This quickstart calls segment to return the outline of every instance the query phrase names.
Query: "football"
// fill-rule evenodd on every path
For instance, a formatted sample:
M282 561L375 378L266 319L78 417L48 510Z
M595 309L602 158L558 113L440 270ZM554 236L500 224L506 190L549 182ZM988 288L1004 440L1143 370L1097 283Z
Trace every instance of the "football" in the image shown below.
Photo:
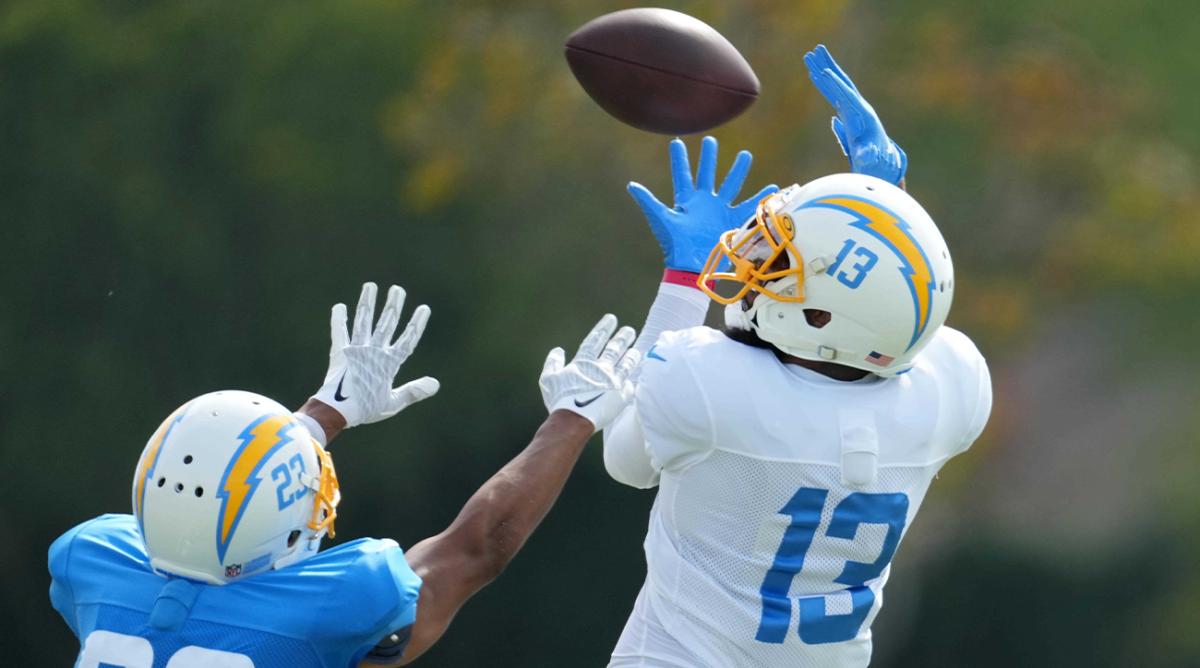
M610 13L591 20L571 34L565 44L565 56L575 78L598 105L620 121L643 130L672 135L697 133L720 125L743 113L757 98L760 88L758 78L740 52L711 26L687 14L660 8L633 8Z

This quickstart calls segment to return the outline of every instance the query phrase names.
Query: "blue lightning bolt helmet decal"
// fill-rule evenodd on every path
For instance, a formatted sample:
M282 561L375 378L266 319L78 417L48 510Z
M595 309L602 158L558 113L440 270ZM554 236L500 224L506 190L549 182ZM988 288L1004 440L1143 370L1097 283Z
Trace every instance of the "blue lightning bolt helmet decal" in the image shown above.
M297 425L290 415L267 414L257 419L247 426L238 436L242 443L232 457L222 477L217 494L221 501L216 532L216 539L218 559L222 564L226 553L242 517L261 481L260 470L276 451L293 440L290 432Z
M882 242L896 257L900 263L899 271L909 287L914 309L914 325L912 335L905 352L913 347L927 329L932 308L936 279L930 262L923 248L910 232L911 226L891 211L869 200L854 195L836 195L818 198L799 208L829 208L845 212L857 218L851 226L866 232Z
M135 513L140 529L144 534L143 511L145 492L154 473L163 448L175 427L183 421L191 402L180 407L171 415L166 418L152 437L139 461L134 499Z

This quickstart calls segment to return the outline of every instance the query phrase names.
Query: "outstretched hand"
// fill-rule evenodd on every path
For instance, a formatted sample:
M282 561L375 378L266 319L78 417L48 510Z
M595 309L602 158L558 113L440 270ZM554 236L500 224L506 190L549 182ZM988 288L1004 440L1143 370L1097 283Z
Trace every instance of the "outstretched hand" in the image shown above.
M716 183L718 144L716 139L710 136L703 139L695 180L693 180L686 147L683 141L677 138L670 142L670 154L675 206L669 207L660 202L644 185L630 181L627 189L644 214L664 253L666 268L699 274L722 233L744 223L753 213L760 200L779 189L774 185L769 185L739 204L733 204L746 179L752 163L752 156L747 150L739 152L727 176L717 190Z
M841 69L824 45L818 45L814 50L805 54L804 59L812 82L837 112L832 121L832 129L843 151L848 157L853 172L873 176L898 185L904 178L907 167L907 157L903 150L887 136L881 121L873 108L863 97L847 74Z
M562 409L573 412L589 420L596 430L604 429L633 398L633 385L628 379L641 360L641 353L631 347L636 337L635 331L628 326L617 329L617 318L607 313L585 338L569 364L565 363L565 351L561 348L553 348L546 358L539 383L545 405L550 413Z
M405 298L405 291L395 284L389 289L387 300L377 322L373 320L378 287L369 281L363 285L354 319L352 333L347 328L347 310L345 304L336 304L331 311L331 338L330 363L323 385L313 397L338 411L346 419L346 427L376 422L391 417L411 404L433 396L441 386L433 377L423 377L393 389L394 377L420 341L430 314L430 309L424 305L418 306L400 337L393 342Z

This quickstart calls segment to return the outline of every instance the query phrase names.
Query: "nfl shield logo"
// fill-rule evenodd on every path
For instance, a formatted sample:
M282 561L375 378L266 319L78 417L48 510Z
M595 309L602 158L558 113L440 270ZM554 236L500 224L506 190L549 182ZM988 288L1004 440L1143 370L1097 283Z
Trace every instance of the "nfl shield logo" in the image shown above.
M239 576L242 572L242 564L233 564L225 567L225 575L227 578L231 578Z

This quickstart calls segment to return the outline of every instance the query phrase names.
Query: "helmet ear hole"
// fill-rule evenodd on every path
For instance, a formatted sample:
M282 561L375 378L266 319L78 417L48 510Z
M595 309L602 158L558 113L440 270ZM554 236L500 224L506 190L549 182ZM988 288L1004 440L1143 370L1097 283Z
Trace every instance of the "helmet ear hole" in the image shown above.
M302 533L298 530L293 530L288 537L287 544L288 548L293 548Z
M821 329L830 323L832 319L832 314L828 311L808 308L803 310L806 321L810 326L816 329Z

